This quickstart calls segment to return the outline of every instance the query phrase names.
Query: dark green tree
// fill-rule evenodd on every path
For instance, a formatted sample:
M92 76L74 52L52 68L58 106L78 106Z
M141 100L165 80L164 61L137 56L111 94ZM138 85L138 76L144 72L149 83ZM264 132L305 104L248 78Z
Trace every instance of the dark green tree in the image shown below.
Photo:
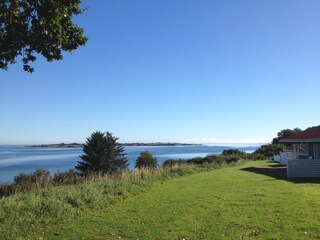
M284 145L280 144L265 144L267 145L263 145L253 153L257 154L261 154L267 157L271 157L271 156L279 154L280 152L284 150Z
M270 144L263 145L253 153L260 154L261 154L267 157L270 157L274 155L278 155L278 154L286 149L288 149L292 146L291 145L290 143L282 144L281 145L280 140L286 138L290 136L298 133L302 131L300 128L296 128L292 129L284 129L280 131L277 133L277 137L273 138L272 143Z
M110 132L103 133L99 131L96 131L88 138L83 146L83 154L79 157L82 159L75 168L81 173L85 175L89 173L93 173L108 174L122 171L128 169L128 161L124 153L124 148L118 142L118 138L114 137Z
M272 143L274 144L278 144L280 139L286 138L297 133L301 132L302 130L299 128L296 128L292 129L284 129L280 131L277 133L277 137L275 138L273 138Z
M83 34L83 29L72 22L72 16L83 13L80 4L82 0L0 0L0 69L7 70L9 64L15 64L17 57L21 56L24 70L31 73L35 70L28 63L35 61L37 55L43 55L47 61L59 60L63 60L62 51L70 52L85 44L88 39Z
M222 155L236 155L240 156L245 155L245 152L242 151L237 149L225 149L224 151L223 149Z
M139 157L137 159L135 163L135 168L139 168L138 169L142 168L146 168L153 169L157 168L157 159L154 157L153 156L151 152L147 151L142 151L144 152L141 152Z

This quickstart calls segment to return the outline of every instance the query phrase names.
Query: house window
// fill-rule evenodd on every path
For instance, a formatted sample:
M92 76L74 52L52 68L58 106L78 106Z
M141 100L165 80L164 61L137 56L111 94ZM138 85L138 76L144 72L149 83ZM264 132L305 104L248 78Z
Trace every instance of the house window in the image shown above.
M298 145L299 159L307 159L309 156L309 148L307 143L301 143Z
M315 143L315 159L320 159L320 143Z

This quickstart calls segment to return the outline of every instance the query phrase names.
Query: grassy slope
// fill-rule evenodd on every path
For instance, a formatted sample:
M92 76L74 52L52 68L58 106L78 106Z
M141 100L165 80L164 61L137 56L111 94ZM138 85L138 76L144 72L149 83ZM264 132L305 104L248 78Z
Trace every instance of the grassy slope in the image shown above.
M161 239L246 239L250 238L267 239L320 239L320 230L319 226L320 216L320 185L308 183L295 183L241 170L241 169L256 165L266 164L266 162L251 162L237 167L214 170L155 184L150 191L111 206L103 211L94 211L90 214L70 224L47 233L47 238L66 239Z

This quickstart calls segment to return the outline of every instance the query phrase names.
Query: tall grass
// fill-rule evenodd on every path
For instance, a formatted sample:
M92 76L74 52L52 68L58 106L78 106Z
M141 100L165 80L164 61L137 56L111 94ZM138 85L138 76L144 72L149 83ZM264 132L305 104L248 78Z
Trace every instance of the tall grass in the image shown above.
M55 226L62 226L65 222L69 222L73 219L80 217L88 211L105 208L105 207L134 195L147 191L155 181L164 181L169 179L215 168L219 168L227 165L227 163L215 164L204 164L200 165L188 164L173 164L169 167L162 167L157 170L142 169L131 172L126 172L105 176L93 175L86 178L80 177L71 173L64 175L61 173L52 177L46 172L35 172L33 176L23 175L18 175L15 180L15 184L11 185L7 185L7 194L3 194L0 200L0 239L41 239L45 231ZM239 163L232 162L228 165L234 165ZM5 191L4 185L1 191Z

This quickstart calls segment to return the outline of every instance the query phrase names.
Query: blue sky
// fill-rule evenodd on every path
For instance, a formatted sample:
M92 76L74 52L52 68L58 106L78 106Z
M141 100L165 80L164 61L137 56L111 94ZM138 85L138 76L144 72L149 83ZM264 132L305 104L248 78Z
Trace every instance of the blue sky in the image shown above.
M83 27L90 41L72 54L65 52L63 61L47 63L40 56L34 65L36 70L33 74L24 73L20 64L10 66L9 71L0 71L0 144L18 144L72 142L82 142L95 130L110 131L122 141L165 141L227 143L244 143L269 142L280 129L298 127L302 129L319 124L320 73L320 1L270 0L241 0L237 1L187 0L136 1L128 0L106 1L84 1L83 6L88 6L89 10L74 20Z

